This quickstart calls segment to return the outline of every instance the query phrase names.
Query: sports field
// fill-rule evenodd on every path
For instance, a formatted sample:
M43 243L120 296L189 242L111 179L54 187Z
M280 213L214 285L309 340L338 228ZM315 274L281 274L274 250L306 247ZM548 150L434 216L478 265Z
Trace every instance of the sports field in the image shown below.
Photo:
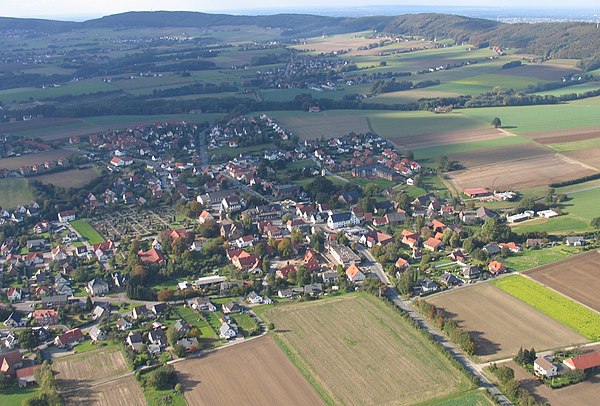
M477 345L475 353L483 361L489 361L514 356L520 347L529 348L533 346L538 350L549 349L586 342L585 338L548 316L488 283L480 283L473 286L454 290L432 297L426 300L442 309L463 327L470 332ZM508 279L503 277L499 282Z
M546 286L556 290L600 312L600 298L597 293L600 289L600 253L594 250L585 254L572 257L562 261L553 263L527 272L525 274Z
M596 341L600 339L600 314L581 305L549 289L534 281L522 276L513 276L495 280L493 284L507 293L549 316L587 338Z
M173 364L185 389L184 396L189 405L242 404L261 405L277 404L294 405L317 405L325 404L308 382L279 348L271 337L266 336L206 354L200 357Z
M401 317L397 310L374 297L366 294L355 294L327 300L282 306L266 309L263 314L264 318L275 325L274 335L300 370L309 378L331 404L382 404L411 405L449 396L466 390L471 386L466 378L419 332Z

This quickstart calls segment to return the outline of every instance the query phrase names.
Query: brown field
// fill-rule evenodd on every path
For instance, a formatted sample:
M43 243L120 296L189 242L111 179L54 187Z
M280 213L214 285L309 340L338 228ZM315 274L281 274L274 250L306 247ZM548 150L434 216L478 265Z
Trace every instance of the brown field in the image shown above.
M573 151L569 151L562 153L569 157L595 167L600 168L600 147L593 147Z
M598 172L562 158L556 155L542 155L540 156L509 161L505 161L473 167L465 170L456 171L449 174L460 190L470 188L485 187L491 190L516 190L547 185L551 183L569 180L591 175Z
M576 256L571 258L525 272L525 274L539 282L568 296L600 312L600 297L597 292L600 290L600 254L597 250L585 254Z
M51 184L58 187L69 188L80 188L85 186L93 180L99 178L100 174L98 170L94 168L89 168L85 169L75 169L44 175L29 178L43 183Z
M529 348L533 346L539 350L549 349L584 343L586 339L563 325L492 285L488 283L481 283L474 286L458 289L432 297L427 301L443 309L463 327L472 333L477 345L476 355L484 361L488 361L510 357L517 353L520 347Z
M543 404L550 404L554 406L569 406L573 405L582 406L594 406L598 405L598 399L600 399L600 378L595 376L583 382L563 388L553 390L536 379L527 371L512 361L503 365L511 367L515 372L515 378L522 386L530 391L537 401Z
M79 388L76 392L68 393L65 397L65 404L68 406L90 405L97 406L139 406L146 405L146 400L138 382L132 376L129 376L112 381L90 388Z
M575 74L582 71L579 69L566 67L563 65L531 64L526 64L519 67L502 70L498 73L500 74L510 76L519 76L537 78L550 81L559 81L564 75Z
M274 323L276 329L275 336L287 350L300 370L306 371L331 404L362 405L412 405L455 394L469 389L470 385L466 380L443 355L391 306L368 294L361 294L271 308L264 312L265 319Z
M421 135L410 138L402 138L392 141L402 149L414 149L471 142L490 140L500 138L507 137L507 135L498 129L490 128L491 129L469 130L457 132L452 132L441 134L433 134Z
M596 126L586 127L575 129L567 129L552 131L536 132L527 134L526 136L542 144L560 143L564 143L578 141L582 141L591 139L600 138L600 127Z
M60 149L48 151L25 155L18 157L4 158L0 160L0 169L14 170L24 166L30 166L36 164L43 164L47 160L57 160L62 157L70 159L74 152Z
M435 45L429 42L416 41L412 41L400 43L390 43L381 49L380 47L358 51L358 47L368 47L370 44L377 43L382 39L374 38L368 38L359 35L354 37L347 34L343 35L337 35L325 38L315 38L307 40L306 44L296 45L290 47L295 49L320 53L326 53L343 50L353 50L348 55L356 56L361 55L377 55L382 52L388 53L394 51L411 49L413 47L420 49L426 49L433 48Z
M266 336L210 353L201 358L192 359L174 364L185 390L184 396L189 405L237 404L258 405L280 404L291 405L318 405L324 403L308 382L279 348L271 336Z
M300 115L277 117L278 121L286 128L296 135L302 140L309 140L320 139L321 137L330 138L346 135L351 132L360 133L365 133L370 131L366 117L358 115L342 114L334 111L331 115L326 111L318 113L307 113Z
M459 154L448 154L449 159L458 161L463 166L468 168L478 166L494 163L505 162L514 160L527 159L538 156L545 155L549 155L548 150L533 143L529 143L497 148L493 148L482 150L463 152Z
M80 354L55 359L53 363L53 368L58 385L63 389L73 389L125 373L129 370L122 352L117 348L111 348L94 350Z

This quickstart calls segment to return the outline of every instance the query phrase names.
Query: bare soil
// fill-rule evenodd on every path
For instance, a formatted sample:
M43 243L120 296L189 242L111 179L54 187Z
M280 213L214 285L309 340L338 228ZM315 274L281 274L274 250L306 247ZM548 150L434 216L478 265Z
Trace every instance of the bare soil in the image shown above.
M600 290L600 254L597 250L581 255L580 255L561 261L525 272L525 274L541 283L566 295L600 312L600 297L598 293Z
M53 368L58 385L62 389L73 389L125 373L129 370L122 352L115 348L95 350L76 355L68 356L57 359L53 362Z
M247 342L238 344L228 348L216 351L202 357L188 360L174 364L185 390L184 395L189 405L245 404L250 405L268 405L272 404L291 405L320 405L325 404L311 386L279 348L272 337L267 336Z
M147 404L143 393L137 381L131 375L117 380L109 382L90 388L81 388L67 395L65 401L66 406L92 405L95 406L141 406Z
M502 163L517 160L530 158L549 154L548 150L543 147L538 146L534 143L529 143L499 148L493 148L482 150L465 152L458 154L452 154L448 155L449 159L458 161L463 166L468 168L472 167L497 163Z
M67 188L80 188L86 186L92 181L101 176L98 170L94 168L88 168L86 169L74 169L30 178L30 179L53 185L58 187Z
M480 283L476 285L458 289L432 297L427 301L441 308L461 326L470 332L476 341L477 347L475 355L479 356L482 361L489 361L511 357L518 352L520 347L527 348L533 347L539 350L549 349L585 343L586 339L558 322L488 283Z
M472 130L468 131L452 132L441 134L435 134L421 135L410 138L404 137L396 139L389 139L400 148L414 149L470 142L483 141L506 137L507 135L497 129L491 128L489 129Z
M600 126L592 126L590 127L585 127L574 129L565 129L553 131L536 132L527 134L526 136L542 144L555 143L562 143L599 138L600 136Z

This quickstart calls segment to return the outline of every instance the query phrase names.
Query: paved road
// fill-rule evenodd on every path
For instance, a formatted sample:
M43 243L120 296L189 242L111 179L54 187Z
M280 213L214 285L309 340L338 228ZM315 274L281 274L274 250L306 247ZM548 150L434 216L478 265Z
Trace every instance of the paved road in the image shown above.
M373 255L366 248L360 244L356 244L356 250L365 257L367 258L367 261L362 263L361 265L367 266L371 268L371 269L379 278L386 286L391 286L390 281L386 273L385 273L381 264L377 262Z

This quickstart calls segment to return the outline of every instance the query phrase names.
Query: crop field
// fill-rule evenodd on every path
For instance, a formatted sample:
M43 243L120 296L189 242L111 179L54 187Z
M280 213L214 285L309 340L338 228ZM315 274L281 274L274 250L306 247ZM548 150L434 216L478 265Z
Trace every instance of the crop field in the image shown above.
M74 221L70 223L76 231L80 234L91 244L96 244L104 242L105 240L87 221L79 219Z
M600 139L596 140L599 146L595 147L591 147L579 149L575 151L564 152L564 155L586 164L598 168L600 171Z
M440 134L427 134L411 137L402 138L395 140L391 140L401 149L415 149L449 145L474 142L488 141L511 136L503 132L493 128L488 129L471 130L456 132L451 132Z
M445 155L462 163L462 155L465 154L471 156L479 151L491 151L496 149L501 150L518 145L529 144L529 140L523 137L516 136L514 137L503 137L485 141L476 141L454 144L449 144L430 147L412 149L415 157L420 160L431 160L442 155Z
M13 157L0 159L0 169L15 170L23 166L30 166L36 164L43 164L47 160L57 160L62 157L69 158L73 155L73 152L59 149L53 150L35 153L23 155L18 157Z
M30 203L33 201L33 195L29 187L28 180L23 178L5 178L0 180L0 207L5 209L12 208Z
M146 403L144 395L137 381L131 375L90 388L80 388L75 392L70 393L66 395L65 404L68 406L77 406L83 404L97 406L118 406L145 405Z
M448 174L461 190L469 188L486 187L492 190L516 190L547 185L554 182L569 180L591 175L598 172L553 155L542 155L540 156L515 160L511 160L473 167L468 169L452 172ZM510 176L507 176L507 168L510 168Z
M92 181L100 177L100 172L95 168L88 168L84 169L74 169L33 177L31 179L44 183L51 184L58 187L67 188L81 188L87 185Z
M460 95L459 93L439 90L435 86L430 88L416 89L401 91L384 93L368 99L366 100L370 103L399 104L403 104L415 102L423 98L433 98L452 97L456 97Z
M494 285L516 298L551 317L561 323L571 328L589 339L594 340L600 339L600 314L597 313L549 289L534 281L521 276L512 276L494 281Z
M128 371L128 367L123 354L117 347L109 347L101 349L56 359L52 364L57 383L61 389L75 389L99 381L122 374Z
M525 274L539 282L596 310L600 312L600 298L597 293L600 289L600 254L597 250L585 254L574 257L526 272Z
M586 339L550 317L488 283L480 283L474 286L458 289L426 299L431 303L444 310L463 327L471 333L477 345L475 353L483 361L489 361L514 356L520 347L528 348L532 346L539 350L549 349L586 342ZM503 278L498 281L507 279Z
M596 82L590 82L556 89L536 93L542 95L550 95L559 96L567 94L580 94L585 93L589 91L594 91L600 89L600 83Z
M362 294L344 296L340 298L297 304L266 309L263 314L264 318L275 325L275 337L296 365L331 404L386 404L409 405L445 397L467 390L470 384L435 347L397 313L395 309L374 297Z
M510 145L503 147L491 143L488 148L462 152L458 153L447 152L448 159L457 160L463 166L468 168L477 166L523 159L529 159L535 157L549 154L548 150L522 137L511 137L507 140L516 141L518 140L522 142L515 145Z
M370 129L365 114L357 114L357 112L352 110L330 110L318 113L298 112L275 112L269 113L283 125L287 129L302 140L309 140L320 139L321 137L330 138L346 135L351 132L360 133L365 133L370 131Z
M324 403L308 382L279 348L272 338L266 336L227 348L209 353L200 358L191 359L174 364L185 390L184 395L189 405L234 404L255 404L318 405Z
M493 404L488 398L483 391L479 390L475 390L461 395L460 396L447 399L440 401L436 401L431 403L427 403L424 405L431 406L492 406Z

